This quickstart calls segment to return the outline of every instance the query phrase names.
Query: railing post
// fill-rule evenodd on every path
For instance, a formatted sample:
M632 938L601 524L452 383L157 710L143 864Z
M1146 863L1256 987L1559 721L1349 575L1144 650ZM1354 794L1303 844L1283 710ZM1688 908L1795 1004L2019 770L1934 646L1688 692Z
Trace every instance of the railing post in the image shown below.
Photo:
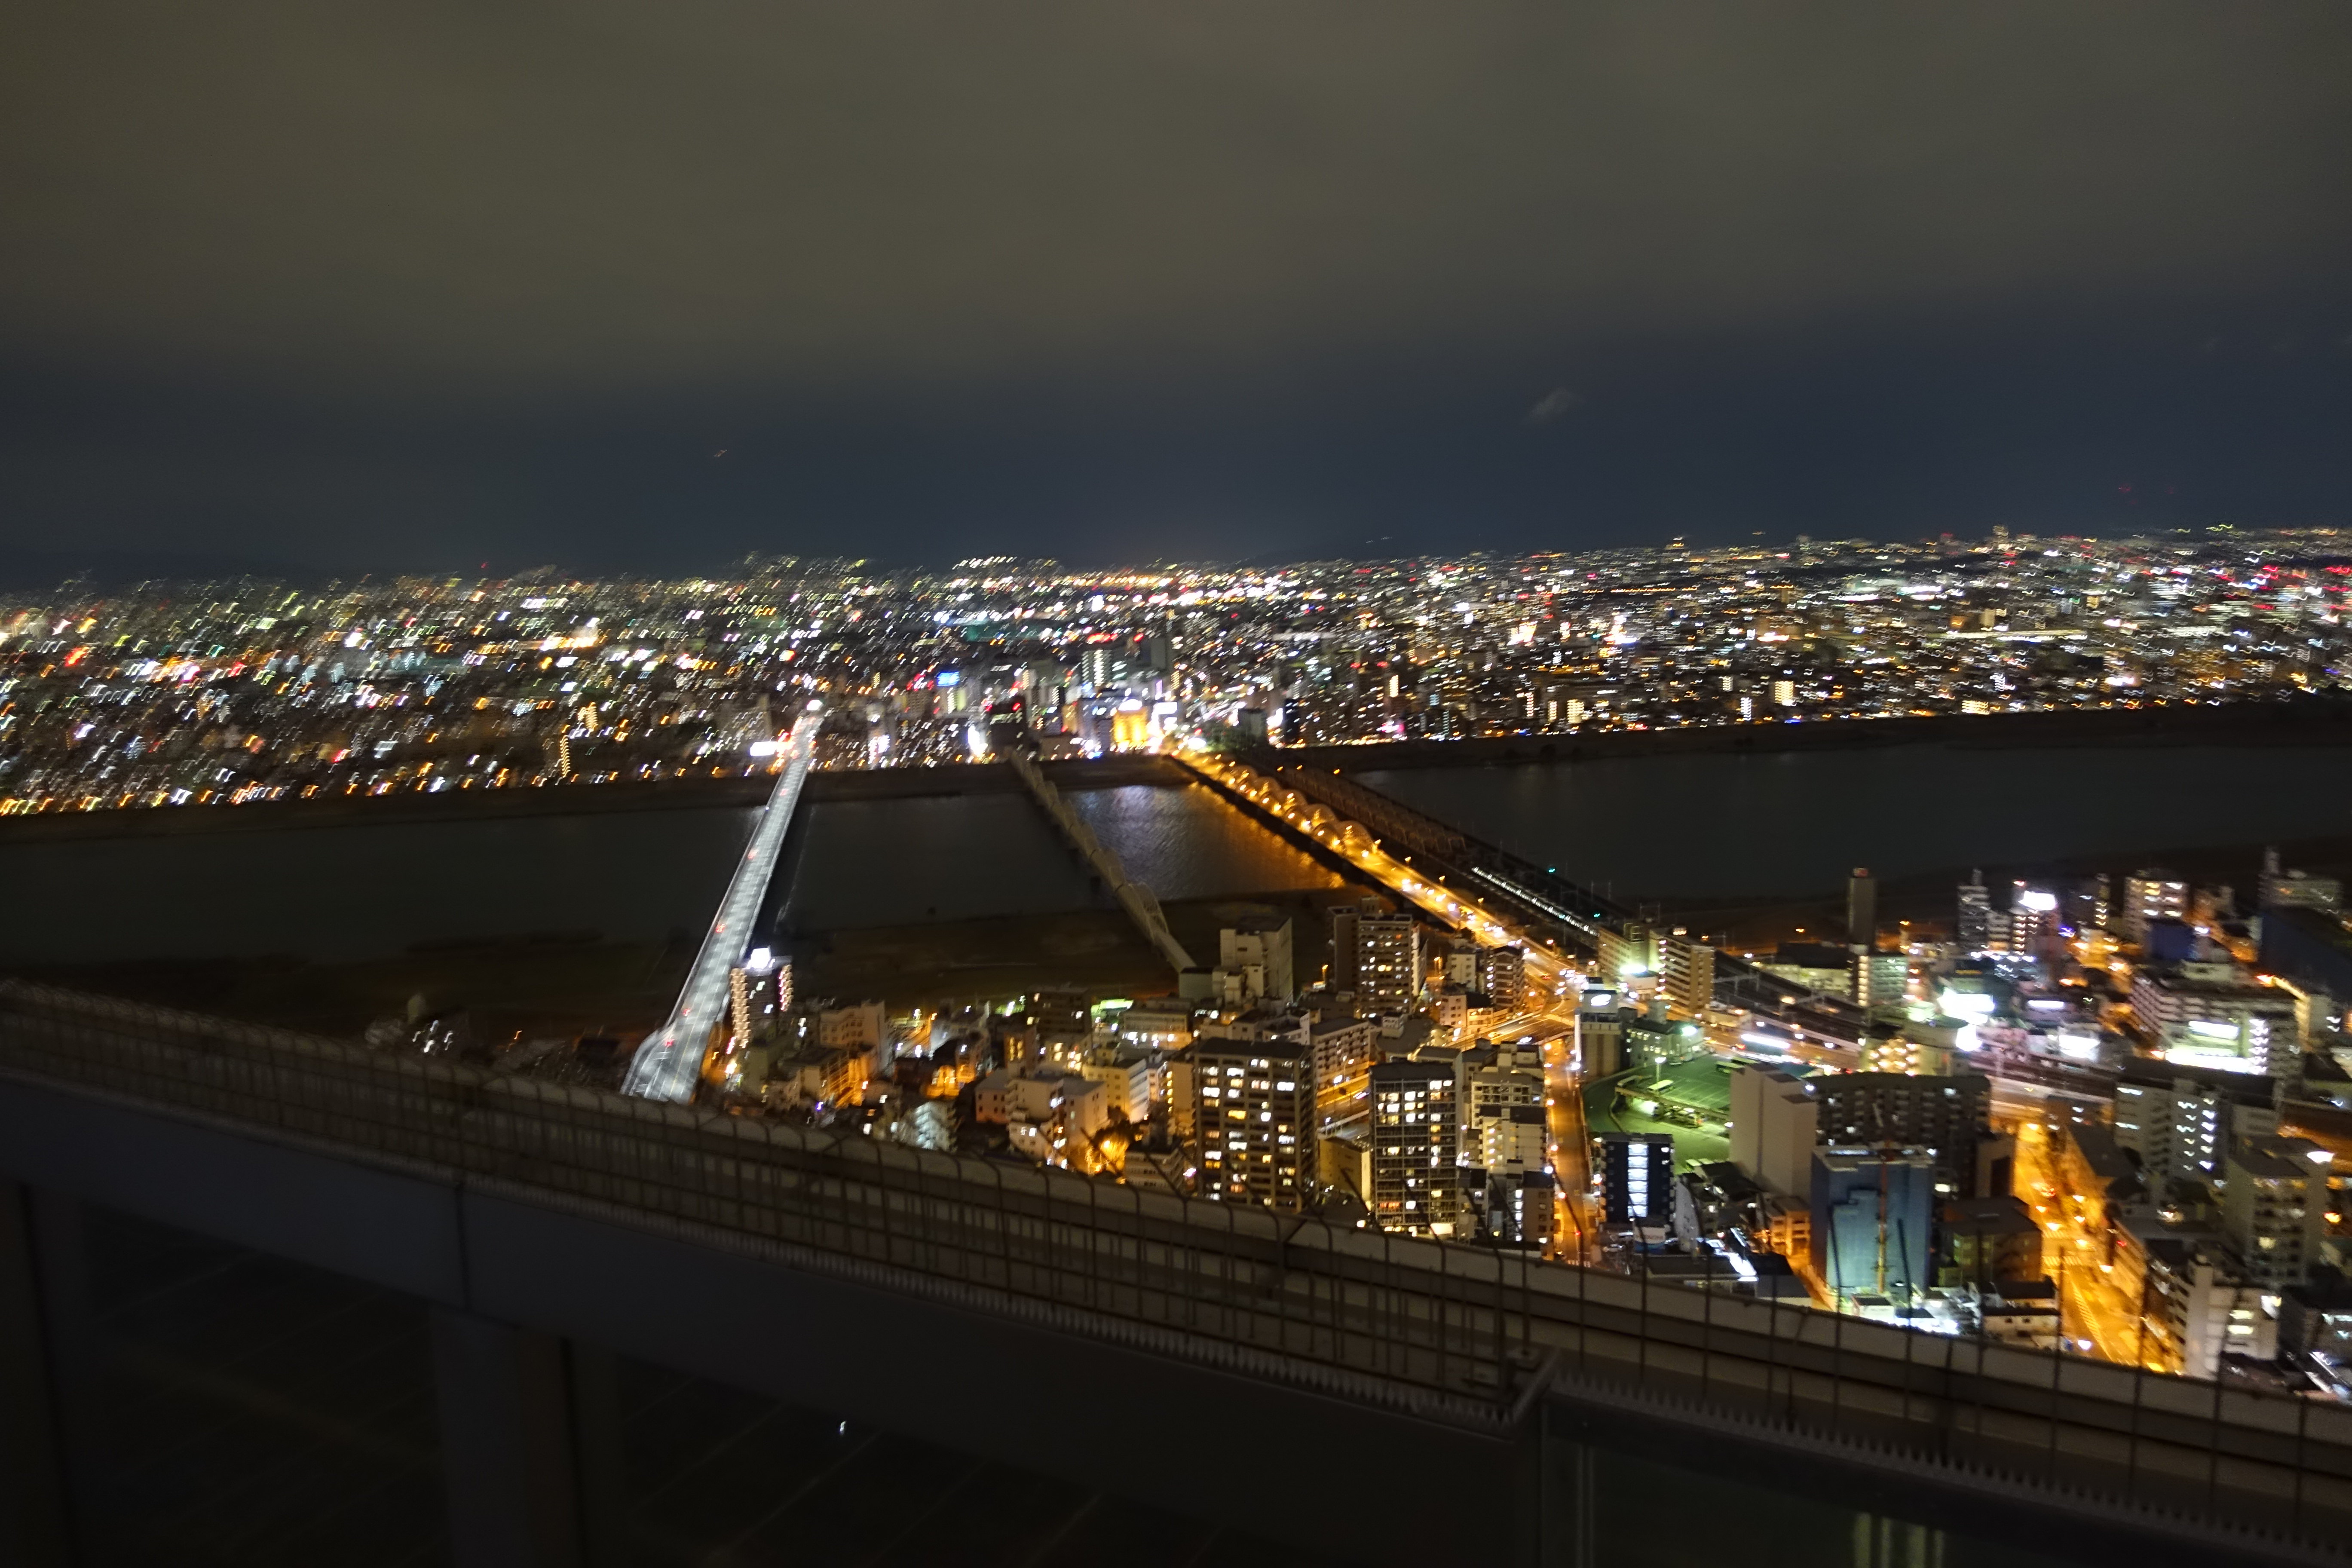
M1502 1252L1497 1247L1490 1253L1495 1277L1495 1300L1492 1331L1498 1400L1507 1408L1511 1396L1508 1373L1510 1342L1507 1325L1508 1303L1507 1284Z
M1448 1252L1450 1248L1444 1240L1433 1238L1431 1245L1436 1249L1438 1264L1434 1309L1434 1339L1436 1356L1435 1385L1442 1390L1446 1386L1448 1350L1451 1331Z
M1005 1204L1002 1167L992 1161L986 1165L992 1178L999 1258L1003 1272L1001 1286L1009 1294L1015 1294L1013 1285L1012 1240L1010 1231L1010 1218Z

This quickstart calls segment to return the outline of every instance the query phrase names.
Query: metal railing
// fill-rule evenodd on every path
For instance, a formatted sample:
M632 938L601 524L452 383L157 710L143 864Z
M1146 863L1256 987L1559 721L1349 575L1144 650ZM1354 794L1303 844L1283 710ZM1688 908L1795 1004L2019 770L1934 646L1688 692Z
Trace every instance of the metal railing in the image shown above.
M0 1075L223 1123L357 1161L391 1165L1193 1362L1498 1436L1546 1394L1621 1409L2081 1510L2170 1510L2179 1528L2277 1544L2352 1536L2352 1410L2042 1352L1921 1333L1799 1307L1120 1185L1114 1183L538 1081L466 1066L11 982L0 984Z

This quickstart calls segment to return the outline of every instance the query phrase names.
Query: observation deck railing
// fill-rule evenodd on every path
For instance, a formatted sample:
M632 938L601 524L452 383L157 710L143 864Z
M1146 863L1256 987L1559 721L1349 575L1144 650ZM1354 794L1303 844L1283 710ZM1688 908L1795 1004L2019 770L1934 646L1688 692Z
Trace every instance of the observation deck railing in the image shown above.
M1505 1437L1542 1397L1989 1492L2313 1561L2330 1561L2352 1535L2352 1408L1903 1329L1799 1307L1574 1268L1477 1246L1427 1240L1125 1186L1112 1182L545 1082L466 1065L9 982L0 984L0 1078L131 1105L667 1234L1445 1424Z

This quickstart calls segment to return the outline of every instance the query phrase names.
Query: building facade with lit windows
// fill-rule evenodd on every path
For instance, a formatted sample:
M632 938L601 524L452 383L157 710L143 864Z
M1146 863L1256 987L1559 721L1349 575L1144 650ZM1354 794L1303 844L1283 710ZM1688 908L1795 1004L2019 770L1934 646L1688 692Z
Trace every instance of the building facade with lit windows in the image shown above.
M1381 1063L1370 1070L1372 1123L1370 1211L1382 1227L1421 1234L1450 1234L1457 1217L1460 1188L1459 1164L1458 1081L1453 1061L1419 1061L1407 1058Z
M2147 1215L2118 1227L2114 1279L2120 1299L2138 1304L2138 1321L2132 1330L2132 1350L2139 1364L2153 1370L2209 1379L2215 1377L2223 1353L2265 1361L2276 1354L2278 1324L2263 1305L2263 1289L2241 1278L2231 1260L2210 1236L2173 1233Z
M1366 1077L1379 1054L1380 1025L1377 1018L1328 1013L1315 1021L1308 1030L1318 1097L1326 1100L1346 1100L1363 1091Z
M1477 989L1485 993L1495 1009L1512 1014L1523 1009L1526 998L1525 949L1515 945L1479 948L1477 954Z
M2232 1139L2269 1135L2276 1131L2278 1118L2273 1081L2265 1077L2152 1062L2135 1058L2125 1062L2116 1090L2114 1126L2116 1142L2137 1158L2153 1193L2175 1179L2209 1180L2218 1172L2223 1152Z
M2120 904L2114 916L2124 935L2137 940L2154 921L2185 919L2189 907L2190 890L2188 880L2162 868L2144 868L2125 879Z
M2233 963L2192 962L2171 965L2142 965L2134 974L2129 1000L2134 1024L2171 1061L2252 1073L2279 1075L2294 1067L2302 1051L2295 996L2277 987L2250 983Z
M1661 945L1662 990L1673 1011L1685 1017L1699 1017L1712 1004L1714 994L1715 948L1692 937L1685 930L1676 927Z
M1203 1037L1193 1044L1202 1194L1214 1200L1258 1203L1287 1212L1301 1212L1310 1200L1317 1163L1313 1070L1309 1047L1290 1039L1241 1040Z
M1360 914L1355 922L1354 986L1361 1009L1370 1012L1403 1012L1411 1009L1423 986L1423 956L1418 925L1410 913L1364 913Z
M1662 1226L1672 1218L1674 1185L1674 1142L1671 1134L1612 1132L1600 1136L1603 1222L1612 1226Z
M2273 1136L2233 1140L2227 1148L2221 1175L2222 1232L2247 1281L2273 1291L2304 1282L2321 1259L2332 1158L2327 1151L2300 1138Z
M1977 1147L1989 1127L1991 1087L1990 1079L1976 1073L1944 1077L1887 1072L1858 1072L1820 1075L1806 1083L1818 1107L1817 1135L1822 1142L1836 1144L1899 1144L1929 1151L1938 1171L1938 1184L1953 1190L1943 1195L1974 1195Z

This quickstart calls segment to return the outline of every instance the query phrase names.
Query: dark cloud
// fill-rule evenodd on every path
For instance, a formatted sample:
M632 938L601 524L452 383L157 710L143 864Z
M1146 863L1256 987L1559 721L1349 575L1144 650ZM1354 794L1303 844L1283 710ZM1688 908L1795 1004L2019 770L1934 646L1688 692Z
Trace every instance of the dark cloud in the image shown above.
M1581 395L1561 385L1548 392L1527 411L1526 421L1533 425L1548 424L1565 416L1584 405L1586 400Z
M664 515L679 547L847 515L924 539L970 521L1135 548L1157 527L1341 531L1457 504L1507 520L1570 510L1554 463L1605 433L1625 457L1684 450L1700 409L1737 437L1743 395L1778 429L1805 406L1899 407L1949 432L1946 394L1991 400L1966 417L1980 490L2028 492L2064 435L2132 408L2170 445L2202 401L2168 369L2208 339L2260 345L2270 374L2238 389L2293 428L2311 398L2342 414L2346 391L2273 343L2334 342L2345 318L2352 14L2336 5L1843 6L751 3L109 5L22 0L0 11L0 350L19 419L0 436L0 506L49 528L76 519L118 543L198 530L305 558L474 552L478 538L594 552L632 516ZM2262 442L2210 455L2210 488L2340 506L2340 457ZM1821 469L1746 491L1711 463L1724 513L1841 507L1855 487L1823 452ZM1591 487L1583 529L1661 514L1690 476ZM2058 429L2014 430L1998 405L2039 406L2059 384L2096 389L2111 406L2053 405ZM1525 402L1570 362L1587 408ZM1874 421L1883 441L1939 453L1937 432ZM1475 430L1550 449L1495 458ZM2087 434L2071 461L2105 463ZM1841 459L1875 473L1885 449Z

